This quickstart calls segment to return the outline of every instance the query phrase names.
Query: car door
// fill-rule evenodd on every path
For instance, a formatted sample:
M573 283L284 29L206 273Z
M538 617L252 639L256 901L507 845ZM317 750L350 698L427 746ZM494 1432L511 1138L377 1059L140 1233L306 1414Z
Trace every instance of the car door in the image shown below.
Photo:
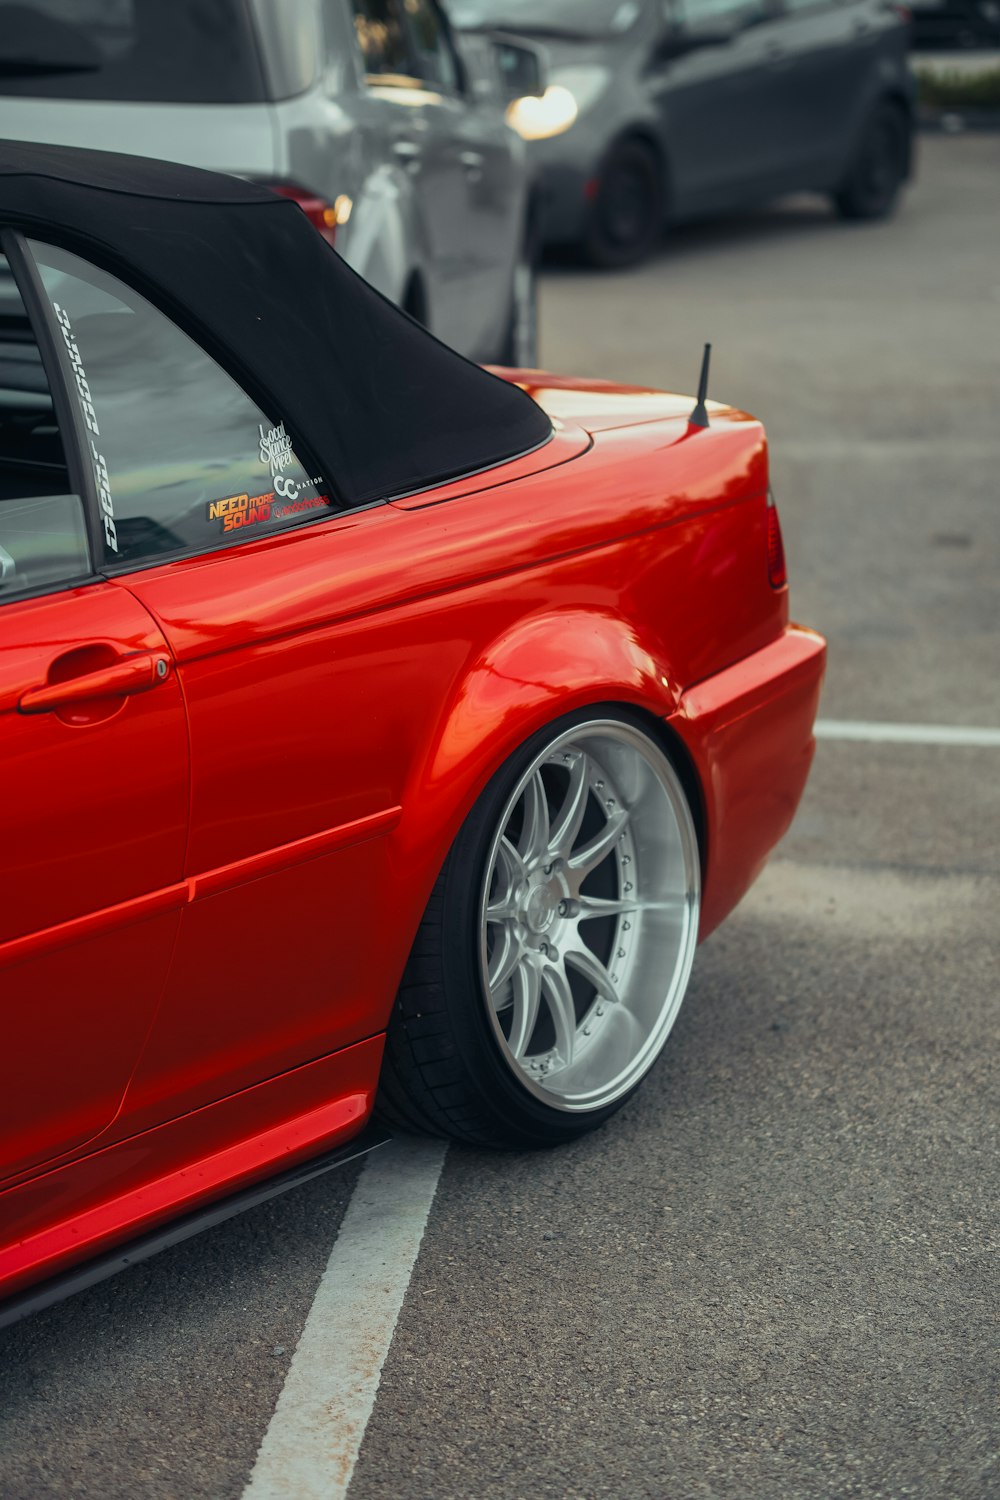
M884 54L885 17L867 0L782 0L781 54L775 68L776 101L782 110L791 185L827 185L843 170L871 102L893 79L893 71Z
M167 642L144 606L99 572L95 552L104 434L99 406L92 402L74 326L55 292L38 278L19 238L5 234L0 262L0 756L4 772L0 954L3 1042L0 1052L0 1178L23 1171L98 1139L116 1116L162 992L184 896L182 877L189 797L187 730L182 699Z
M402 218L416 238L410 254L419 261L423 281L408 306L439 337L467 355L477 353L477 330L482 314L476 299L482 292L482 272L477 281L476 266L485 257L475 229L483 208L484 181L488 165L484 141L466 118L468 110L457 94L458 67L447 46L435 46L439 23L419 0L351 0L365 80L365 95L358 108L373 139L371 145L395 162L397 191L406 197ZM418 11L419 29L411 27L412 11ZM423 37L423 57L416 40Z
M494 357L497 330L503 327L509 307L515 265L524 232L524 170L517 143L493 99L476 100L470 95L446 18L434 0L405 0L404 14L417 70L425 86L425 112L428 124L425 149L426 171L435 188L422 198L437 280L445 278L458 255L463 279L460 311L462 320L450 342L483 358Z
M662 14L683 44L675 48L668 43L651 65L650 87L663 116L670 155L674 211L682 216L719 210L769 192L789 153L789 142L782 127L783 111L775 92L784 55L783 22L763 0L664 0Z
M367 981L371 905L385 858L385 834L398 819L400 795L391 770L401 759L396 717L380 693L393 691L392 671L373 674L371 660L351 655L342 632L322 627L353 565L329 539L329 527L400 523L396 512L345 516L296 448L282 415L261 409L205 351L160 310L107 271L53 246L32 246L41 273L72 321L102 431L115 538L102 540L102 567L135 608L154 617L168 642L187 715L191 747L190 822L183 872L186 892L169 977L115 1129L127 1134L228 1095L371 1034Z

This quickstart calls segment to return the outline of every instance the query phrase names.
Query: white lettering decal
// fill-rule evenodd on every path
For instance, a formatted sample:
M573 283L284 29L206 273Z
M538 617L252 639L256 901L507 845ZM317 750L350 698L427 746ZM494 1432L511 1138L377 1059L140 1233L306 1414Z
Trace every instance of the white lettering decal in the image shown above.
M52 303L62 334L66 351L70 361L85 423L89 431L95 435L100 435L96 415L78 346L72 331L72 327L68 314L57 302Z
M106 462L91 438L94 472L101 508L106 540L108 545L113 551L119 552L109 477Z
M274 480L275 492L284 499L295 500L303 487L279 474Z
M269 466L273 475L277 475L286 467L294 463L291 441L282 422L279 426L267 430L259 423L260 451L260 461Z

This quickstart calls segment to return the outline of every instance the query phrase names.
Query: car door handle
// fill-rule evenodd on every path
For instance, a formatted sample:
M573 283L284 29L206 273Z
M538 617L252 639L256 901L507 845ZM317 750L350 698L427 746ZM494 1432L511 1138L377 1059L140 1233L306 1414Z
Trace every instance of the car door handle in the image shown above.
M474 181L480 180L483 174L484 158L482 154L476 151L468 150L460 153L460 161L468 178Z
M30 714L50 712L85 701L107 697L125 697L149 690L165 680L169 676L170 664L166 657L151 653L142 653L125 657L111 666L81 674L65 681L30 689L21 696L18 706L21 713Z
M406 162L413 162L418 158L421 152L421 147L418 143L404 139L392 142L392 150L395 155Z

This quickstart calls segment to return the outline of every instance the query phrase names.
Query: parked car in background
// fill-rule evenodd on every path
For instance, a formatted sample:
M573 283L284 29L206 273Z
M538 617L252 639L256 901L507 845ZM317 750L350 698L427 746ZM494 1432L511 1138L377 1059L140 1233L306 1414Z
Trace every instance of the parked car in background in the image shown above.
M259 179L298 201L317 228L368 281L458 350L473 359L532 365L537 362L531 198L522 142L504 121L504 101L489 48L459 46L436 0L152 0L22 0L0 6L0 136L133 152Z
M942 51L1000 47L1000 0L908 0L912 10L913 46L915 50Z
M889 213L911 169L914 88L907 66L908 24L904 7L881 0L453 0L450 13L457 26L488 31L497 28L546 45L550 84L543 98L512 105L510 120L530 143L543 186L542 233L546 241L575 243L594 264L612 266L637 262L654 247L665 223L726 211L793 190L815 189L831 194L842 215L869 219Z

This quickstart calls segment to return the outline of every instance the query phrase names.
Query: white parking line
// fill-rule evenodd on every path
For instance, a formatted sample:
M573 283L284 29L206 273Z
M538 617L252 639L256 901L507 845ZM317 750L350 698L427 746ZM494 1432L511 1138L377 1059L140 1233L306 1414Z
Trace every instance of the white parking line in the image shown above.
M1000 748L1000 729L969 726L818 720L815 725L816 736L820 739L927 745L941 745L988 748Z
M376 1396L381 1373L418 1252L446 1155L446 1143L401 1139L377 1150L367 1161L356 1186L244 1494L244 1500L341 1500L346 1494Z

